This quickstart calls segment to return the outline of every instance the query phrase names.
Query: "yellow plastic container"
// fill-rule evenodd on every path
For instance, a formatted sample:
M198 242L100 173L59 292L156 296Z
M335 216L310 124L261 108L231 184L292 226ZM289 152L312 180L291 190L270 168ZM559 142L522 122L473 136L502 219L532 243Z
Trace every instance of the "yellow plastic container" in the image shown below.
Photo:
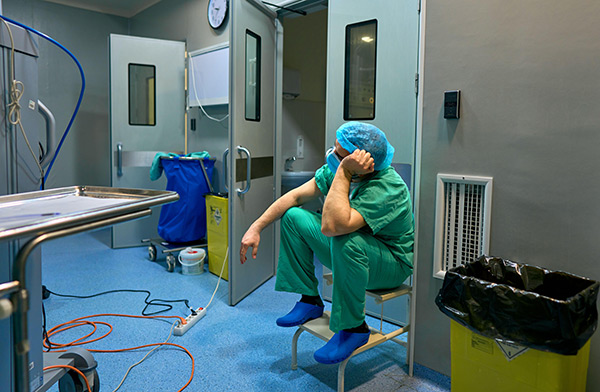
M228 199L223 197L212 195L206 195L206 202L207 230L208 256L208 266L210 272L218 276L220 275L224 261L225 265L223 271L222 278L228 281L228 263L226 260L226 254L228 246Z
M496 392L585 392L590 346L590 340L585 344L576 355L571 356L541 351L529 348L522 352L518 347L500 347L495 340L482 336L451 320L451 392L471 392L475 391Z

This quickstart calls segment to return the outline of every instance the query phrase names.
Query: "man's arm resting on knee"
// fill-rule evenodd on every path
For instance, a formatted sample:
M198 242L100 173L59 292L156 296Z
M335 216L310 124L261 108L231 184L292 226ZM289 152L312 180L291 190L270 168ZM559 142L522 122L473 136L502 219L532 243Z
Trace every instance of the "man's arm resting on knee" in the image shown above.
M255 221L254 221L245 234L242 239L240 251L240 260L243 264L246 260L246 252L250 246L252 249L252 258L256 258L258 246L260 242L260 234L265 227L282 217L287 210L292 207L299 206L309 201L314 199L322 194L318 187L314 178L304 184L290 191L283 195L269 206L265 212Z

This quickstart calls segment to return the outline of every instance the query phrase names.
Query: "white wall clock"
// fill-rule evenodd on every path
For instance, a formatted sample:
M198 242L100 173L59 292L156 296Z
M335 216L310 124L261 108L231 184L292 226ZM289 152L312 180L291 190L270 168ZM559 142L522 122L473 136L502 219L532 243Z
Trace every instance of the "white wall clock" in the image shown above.
M228 9L228 0L209 0L207 13L209 25L214 29L220 28L224 23L227 15Z

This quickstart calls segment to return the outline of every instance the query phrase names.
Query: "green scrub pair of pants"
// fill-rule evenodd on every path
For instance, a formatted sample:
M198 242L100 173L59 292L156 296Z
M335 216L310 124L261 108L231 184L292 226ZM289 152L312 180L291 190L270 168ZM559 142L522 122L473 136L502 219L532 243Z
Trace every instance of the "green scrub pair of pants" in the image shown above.
M364 322L365 294L366 289L381 289L399 286L412 272L411 268L394 258L386 246L379 241L371 234L359 231L340 236L328 237L321 233L321 215L294 206L283 215L281 222L280 250L275 289L279 291L292 292L304 295L314 296L319 295L318 280L315 275L313 252L322 264L333 271L333 290L330 329L334 332L359 326Z

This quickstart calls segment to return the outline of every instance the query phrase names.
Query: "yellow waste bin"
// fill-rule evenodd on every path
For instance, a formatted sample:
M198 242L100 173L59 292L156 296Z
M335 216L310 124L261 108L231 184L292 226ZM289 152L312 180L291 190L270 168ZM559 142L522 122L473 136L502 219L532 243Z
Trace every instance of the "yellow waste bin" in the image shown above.
M228 281L228 263L226 259L228 246L228 199L224 197L213 195L206 195L207 236L208 250L208 261L209 271L219 277L223 269L222 278Z
M475 391L496 392L585 392L590 348L590 340L574 355L564 355L534 349L516 345L499 343L470 330L451 319L451 392L471 392Z
M454 267L446 271L443 284L435 301L441 311L451 318L451 379L453 392L483 391L488 392L585 392L591 338L596 328L598 318L596 301L600 288L600 282L562 271L553 271L540 267L491 256L483 255L476 260Z

